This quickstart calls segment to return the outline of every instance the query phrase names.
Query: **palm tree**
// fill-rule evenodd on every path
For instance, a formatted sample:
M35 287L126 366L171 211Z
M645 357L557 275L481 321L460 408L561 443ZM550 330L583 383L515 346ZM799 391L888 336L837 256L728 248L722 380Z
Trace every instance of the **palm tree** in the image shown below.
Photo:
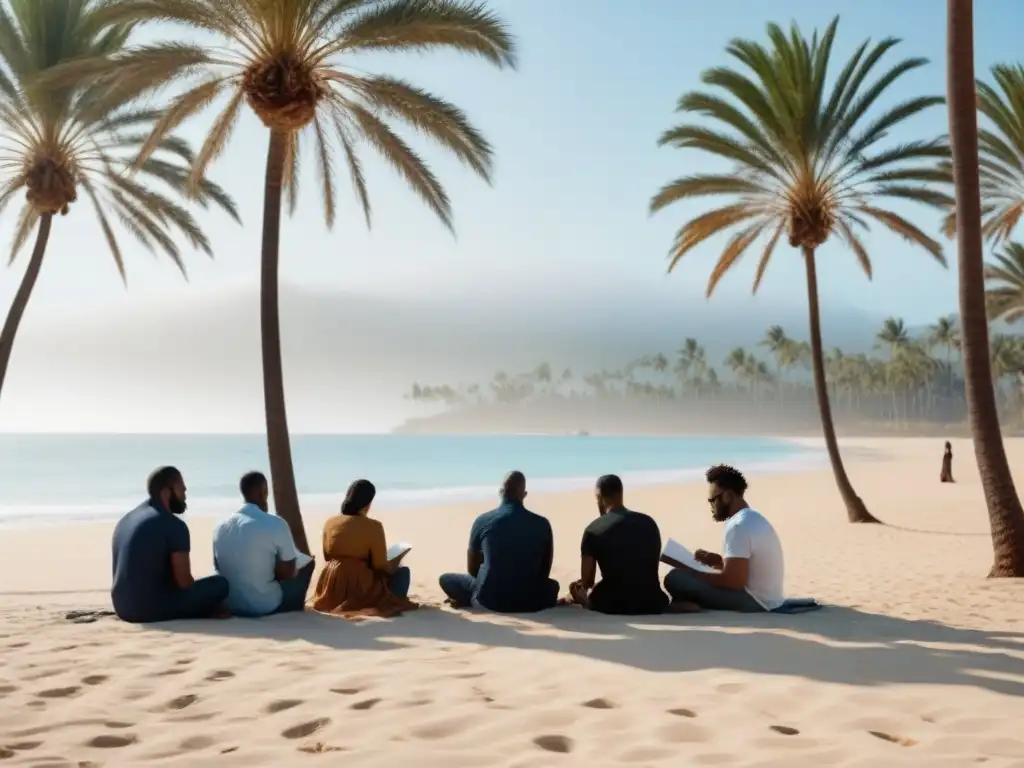
M919 96L900 103L867 120L880 96L896 81L927 62L919 58L903 60L868 85L867 79L898 41L889 37L873 46L864 42L830 85L828 72L838 20L832 22L821 37L805 38L795 24L789 34L775 24L768 25L769 48L748 40L734 40L726 50L746 71L718 67L704 72L701 79L712 91L686 93L677 104L680 112L711 118L711 128L687 122L663 133L660 144L700 150L727 160L733 167L728 171L679 178L662 188L651 201L652 212L688 198L721 195L731 201L691 220L680 229L670 254L670 272L683 256L714 235L736 228L709 277L707 295L760 237L768 237L752 282L755 293L783 233L791 246L801 251L806 271L813 373L825 441L838 487L852 522L877 522L851 486L839 451L824 372L815 250L833 236L846 244L870 278L871 260L856 231L872 219L921 248L945 265L941 244L898 214L878 206L881 199L908 200L947 209L952 199L933 185L948 178L934 163L947 155L945 143L938 139L880 146L893 128L906 119L943 102L940 96Z
M129 26L107 26L98 19L96 0L10 0L7 7L0 5L0 211L7 207L19 192L25 191L10 256L12 262L35 230L35 245L0 335L0 392L5 379L17 332L41 270L56 213L68 216L81 190L90 202L122 280L126 279L124 259L113 224L119 222L144 248L162 251L185 273L180 250L172 236L180 233L191 245L211 255L209 243L190 213L172 198L190 195L188 180L192 154L187 145L174 137L164 135L138 167L141 180L128 177L134 162L149 129L160 112L135 108L127 99L110 98L102 88L86 80L68 81L62 88L44 89L34 85L40 73L81 56L106 55L122 49L131 31ZM211 201L238 219L233 202L219 187L199 176L194 198L204 207Z
M985 292L979 169L979 155L974 64L973 0L947 0L947 69L948 103L957 224L961 345L965 384L965 397L979 471L988 509L993 540L994 560L990 577L1024 577L1024 510L1017 495L1003 445L992 377Z
M946 353L945 359L948 378L947 385L947 397L952 396L953 392L953 377L952 358L954 350L959 349L960 339L955 316L945 316L939 318L937 322L929 328L929 332L926 341L928 348L940 347L944 349Z
M1014 323L1024 317L1024 246L1014 241L1006 245L999 254L994 255L994 263L985 266L984 273L986 281L986 301L988 317L992 320L1001 319L1009 323Z
M189 87L172 102L142 150L142 160L165 134L227 93L227 105L216 118L192 169L197 178L224 149L245 103L268 128L261 267L261 330L267 440L276 511L288 521L299 549L309 552L299 508L286 414L279 325L278 270L282 194L288 194L290 211L296 210L300 136L311 142L318 168L326 224L332 226L335 214L335 153L338 146L368 224L372 210L356 142L365 141L383 157L449 229L453 228L451 204L443 186L413 148L388 123L393 118L432 139L489 182L492 169L492 148L458 108L398 78L369 74L353 66L350 56L379 51L419 51L445 49L476 55L498 67L515 66L514 43L503 22L481 3L464 0L290 0L286 2L226 2L222 0L109 0L107 18L113 22L173 22L218 37L224 47L210 48L183 42L149 44L107 61L78 62L79 70L104 78L119 88L139 94L185 80Z
M979 80L976 84L978 109L987 119L991 128L978 131L979 156L979 180L982 203L982 235L996 243L1009 238L1024 212L1024 125L1024 102L1020 99L1024 91L1024 66L1015 64L993 66L992 75L997 88ZM943 229L950 238L955 234L956 219L955 212L950 212Z

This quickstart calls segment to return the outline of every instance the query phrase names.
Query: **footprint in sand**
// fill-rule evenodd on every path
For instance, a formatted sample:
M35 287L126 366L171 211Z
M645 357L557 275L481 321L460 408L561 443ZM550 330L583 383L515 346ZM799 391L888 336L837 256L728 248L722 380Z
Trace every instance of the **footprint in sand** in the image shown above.
M107 681L109 677L105 675L101 675L97 674L84 677L81 682L86 685L92 686L101 684Z
M304 703L304 700L292 699L281 700L273 701L264 708L264 712L267 714L273 714L294 708Z
M320 730L331 723L330 718L320 718L288 728L281 732L281 736L287 739L297 739L307 737Z
M188 751L193 751L205 749L210 747L216 742L212 737L204 735L198 735L187 738L180 743L180 749Z
M594 698L583 703L584 707L595 709L612 709L616 707L611 701L602 697L600 698Z
M16 752L23 751L29 751L37 748L42 745L42 741L25 741L27 742L22 742L6 744L5 748Z
M541 749L550 752L561 753L566 754L571 752L573 748L573 743L571 739L562 735L541 735L533 739L533 743Z
M796 735L800 733L798 729L782 725L770 725L769 729L780 734L789 736Z
M234 673L228 670L216 670L206 677L205 679L210 682L216 682L226 680L235 677Z
M124 748L138 742L137 736L130 734L120 735L110 734L101 734L88 741L85 746L102 749Z
M382 700L379 698L372 698L357 702L351 705L350 709L362 711L371 709Z
M172 711L180 711L190 706L196 702L199 697L193 694L186 694L175 698L168 702L165 706L166 709Z
M355 695L363 692L364 688L354 687L346 687L344 688L331 688L330 691L337 694L344 695Z
M17 754L12 750L5 747L0 747L0 759L8 759L13 757Z
M17 686L6 684L0 684L0 696L6 696L17 691L18 690Z
M693 710L686 708L673 708L666 711L670 714L681 717L690 718L697 718L697 713Z
M65 698L70 697L80 692L81 688L78 686L67 686L69 687L56 688L44 690L38 693L37 696L44 698Z
M918 744L915 740L887 733L881 731L869 730L868 733L877 738L904 747L910 747Z
M165 669L158 672L154 673L154 676L161 677L168 676L172 676L184 674L187 670L182 668L174 667L170 667L172 668Z

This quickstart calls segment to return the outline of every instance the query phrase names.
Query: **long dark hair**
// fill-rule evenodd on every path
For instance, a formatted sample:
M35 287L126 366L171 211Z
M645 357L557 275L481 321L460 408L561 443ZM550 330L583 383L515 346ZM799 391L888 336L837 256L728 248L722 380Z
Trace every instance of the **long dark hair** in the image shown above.
M374 499L376 492L375 486L368 479L358 479L352 483L349 487L344 500L341 506L341 514L353 516L359 515L361 511L370 505Z

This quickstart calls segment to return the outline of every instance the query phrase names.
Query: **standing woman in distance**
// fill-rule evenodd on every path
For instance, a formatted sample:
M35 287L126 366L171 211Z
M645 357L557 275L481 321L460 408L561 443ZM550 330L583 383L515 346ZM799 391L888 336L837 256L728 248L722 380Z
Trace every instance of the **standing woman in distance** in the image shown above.
M954 483L952 472L952 461L953 455L950 441L946 441L944 453L942 461L940 477L940 482L947 483Z
M381 522L368 516L377 489L369 480L361 479L352 483L341 506L340 514L326 520L323 532L323 550L325 565L319 577L314 594L307 604L312 610L348 618L377 617L391 617L419 606L407 599L411 573L408 568L388 561L385 533Z

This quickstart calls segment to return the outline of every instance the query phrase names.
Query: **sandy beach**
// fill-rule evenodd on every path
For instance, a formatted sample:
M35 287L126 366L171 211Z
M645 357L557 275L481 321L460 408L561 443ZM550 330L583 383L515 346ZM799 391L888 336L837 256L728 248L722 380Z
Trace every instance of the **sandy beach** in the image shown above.
M941 440L846 440L853 483L885 526L849 526L829 470L752 478L747 500L772 520L784 541L789 595L814 596L830 606L817 613L787 617L711 614L624 620L563 608L528 617L459 613L440 607L439 573L464 568L466 536L479 505L381 512L390 539L412 541L413 593L425 608L391 621L348 622L312 614L134 627L109 619L78 625L64 619L68 609L108 608L110 524L3 532L0 541L0 764L15 766L213 765L488 766L899 766L1024 766L1024 584L985 580L992 554L986 514L969 441L954 441L956 485L938 483ZM627 489L627 505L655 516L663 533L696 548L720 549L720 527L709 518L703 484ZM578 573L580 533L596 512L591 494L530 495L527 505L551 518L556 539L555 575L564 585ZM196 575L211 571L210 519L190 519ZM306 512L310 541L317 541L326 509ZM1007 441L1012 467L1024 464L1024 440Z

